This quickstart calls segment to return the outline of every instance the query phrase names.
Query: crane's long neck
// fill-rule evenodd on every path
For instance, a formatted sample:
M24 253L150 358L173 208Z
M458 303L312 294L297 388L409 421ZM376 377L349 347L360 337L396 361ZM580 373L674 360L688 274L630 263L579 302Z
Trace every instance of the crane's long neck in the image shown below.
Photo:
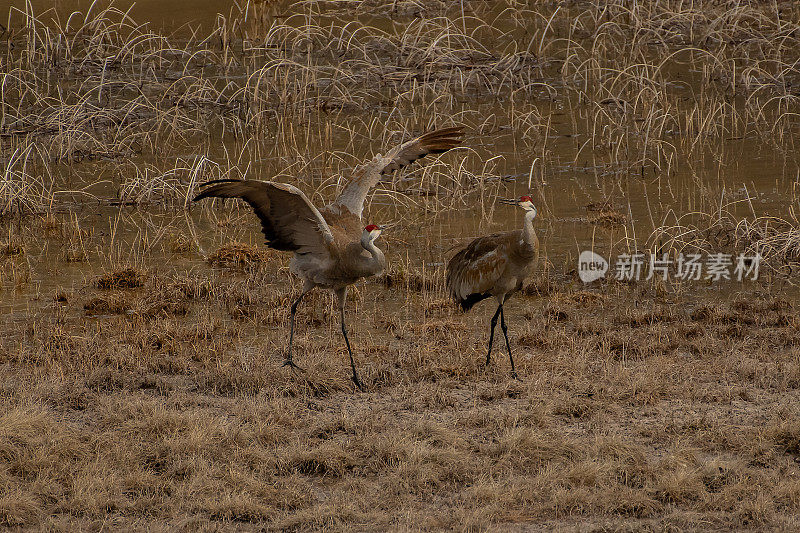
M533 221L536 216L536 211L532 210L525 212L522 231L522 239L524 244L533 249L538 250L539 242L535 231L533 227Z
M385 266L385 257L382 251L374 245L374 239L369 238L366 234L361 240L361 246L370 253L373 264L370 268L376 273L382 271Z

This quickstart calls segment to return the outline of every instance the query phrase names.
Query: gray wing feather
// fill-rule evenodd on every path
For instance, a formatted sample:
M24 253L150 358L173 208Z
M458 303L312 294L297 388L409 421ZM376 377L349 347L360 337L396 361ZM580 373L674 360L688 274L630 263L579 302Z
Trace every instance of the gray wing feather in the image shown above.
M294 251L299 254L312 254L330 257L330 247L333 237L328 225L322 216L300 189L288 184L250 180L215 180L201 185L203 191L195 197L194 202L208 197L231 198L240 198L249 204L261 221L262 227L268 246L280 250Z
M425 134L400 145L391 150L385 155L378 154L371 160L357 169L353 177L336 200L325 209L340 213L343 208L360 218L363 210L364 201L370 189L376 185L384 174L394 171L415 161L429 154L437 154L445 152L460 144L463 127L455 127L436 130Z

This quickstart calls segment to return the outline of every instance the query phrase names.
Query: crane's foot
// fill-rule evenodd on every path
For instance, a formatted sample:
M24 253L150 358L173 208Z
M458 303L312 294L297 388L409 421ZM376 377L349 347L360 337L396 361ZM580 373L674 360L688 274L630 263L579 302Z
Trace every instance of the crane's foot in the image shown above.
M282 367L289 367L292 369L302 372L305 370L295 364L291 359L286 359L282 365Z
M358 389L362 392L365 392L365 389L363 385L356 374L353 374L351 378L354 383Z
M515 371L517 370L512 370L511 373L511 377L516 380L520 382L523 382L523 380L519 377L517 372Z

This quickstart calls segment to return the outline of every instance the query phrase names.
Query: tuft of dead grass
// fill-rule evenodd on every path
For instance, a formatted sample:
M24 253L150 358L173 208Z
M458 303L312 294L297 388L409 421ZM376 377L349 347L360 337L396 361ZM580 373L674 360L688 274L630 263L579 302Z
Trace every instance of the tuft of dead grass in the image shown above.
M131 267L127 267L122 269L106 273L98 278L96 284L97 288L103 290L132 289L136 289L144 286L146 279L145 273L137 268Z
M4 243L0 243L0 256L5 257L11 257L18 256L24 254L25 250L21 243L13 241Z
M125 314L130 308L130 304L124 295L116 294L114 295L100 296L92 298L83 304L83 308L87 315L96 315Z
M600 203L590 203L585 206L588 215L588 219L590 223L603 227L610 228L617 226L623 226L627 221L627 217L613 206L610 201Z
M421 292L436 291L442 287L441 276L435 276L436 272L425 272L398 267L394 265L390 265L381 275L376 278L378 282L387 288L402 288L410 291Z
M270 253L266 250L259 247L237 242L235 242L222 246L208 256L208 262L215 265L245 267L265 261L270 257Z

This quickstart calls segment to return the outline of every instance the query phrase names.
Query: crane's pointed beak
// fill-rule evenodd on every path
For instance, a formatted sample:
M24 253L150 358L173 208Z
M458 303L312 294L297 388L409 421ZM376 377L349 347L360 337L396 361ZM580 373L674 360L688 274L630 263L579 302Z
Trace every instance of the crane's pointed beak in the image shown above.
M510 205L517 206L519 202L518 201L514 199L502 198L498 198L498 202L505 205Z

